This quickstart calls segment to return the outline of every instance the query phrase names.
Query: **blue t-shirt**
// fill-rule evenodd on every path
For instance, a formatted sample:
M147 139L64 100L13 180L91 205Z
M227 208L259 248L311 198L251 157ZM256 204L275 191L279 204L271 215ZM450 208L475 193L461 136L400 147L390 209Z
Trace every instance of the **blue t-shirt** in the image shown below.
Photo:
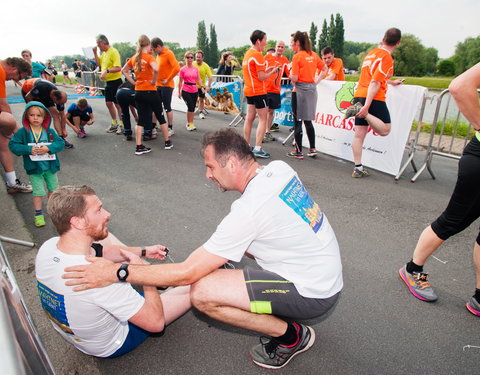
M41 78L41 75L43 71L45 68L45 66L37 62L32 62L32 78Z
M93 111L92 107L89 105L84 109L82 110L78 107L76 103L72 103L69 107L67 111L67 112L73 116L80 116L85 115L89 115L94 112Z

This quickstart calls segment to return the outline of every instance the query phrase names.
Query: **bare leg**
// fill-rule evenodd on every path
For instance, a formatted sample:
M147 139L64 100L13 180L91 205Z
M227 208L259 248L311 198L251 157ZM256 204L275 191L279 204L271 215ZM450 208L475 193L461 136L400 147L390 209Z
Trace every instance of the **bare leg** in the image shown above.
M3 167L5 172L13 172L14 170L14 158L8 147L8 145L9 139L0 134L0 163L1 163Z
M271 336L278 337L284 334L287 329L287 323L273 315L250 313L250 302L242 270L217 270L192 285L191 294L192 304L199 310L212 318L228 324L262 333Z
M269 108L268 111L267 119L266 132L270 131L271 128L273 123L274 114L274 110Z
M352 148L354 163L357 165L362 163L362 158L363 144L368 128L367 126L355 126L355 130L354 137L352 143Z
M165 323L166 325L170 324L184 314L191 308L190 293L190 286L182 286L171 289L167 291L160 296L162 303Z
M173 125L173 111L169 111L171 112L166 112L168 125Z
M256 110L255 105L251 104L247 104L247 112L245 120L244 129L244 138L250 145L251 131L256 114Z
M187 123L192 124L190 123L194 123L194 112L187 112Z
M430 225L424 230L420 236L413 254L413 262L419 266L423 266L432 253L437 250L437 249L444 241L439 238L432 229Z
M37 211L42 209L42 205L43 197L41 196L33 196L33 201L34 209L37 210Z
M368 114L365 118L365 119L373 130L378 134L381 136L386 136L390 133L391 129L391 124L389 123L385 123L381 120L375 116L371 115L373 114Z
M113 102L106 102L106 105L109 112L112 120L115 121L117 120L116 114L116 110L115 103Z
M473 262L475 267L476 277L476 288L479 289L480 289L480 245L477 243L475 243L473 251Z
M256 141L255 146L261 146L262 144L263 139L265 135L267 122L268 109L266 106L265 108L257 109L256 112L258 113L259 119L256 134Z
M142 136L144 128L143 126L137 125L135 127L135 135L136 145L139 146L142 144Z

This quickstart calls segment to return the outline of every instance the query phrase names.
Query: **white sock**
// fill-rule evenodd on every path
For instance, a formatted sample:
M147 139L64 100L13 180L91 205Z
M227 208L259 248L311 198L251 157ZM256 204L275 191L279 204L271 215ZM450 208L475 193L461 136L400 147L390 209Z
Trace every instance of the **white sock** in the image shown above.
M8 186L14 186L16 183L16 172L14 171L10 172L5 172L5 176L6 180Z
M261 150L261 146L255 146L253 150L254 151L260 151Z
M361 171L363 171L364 167L363 169L363 165L359 165L358 167L356 164L355 168Z

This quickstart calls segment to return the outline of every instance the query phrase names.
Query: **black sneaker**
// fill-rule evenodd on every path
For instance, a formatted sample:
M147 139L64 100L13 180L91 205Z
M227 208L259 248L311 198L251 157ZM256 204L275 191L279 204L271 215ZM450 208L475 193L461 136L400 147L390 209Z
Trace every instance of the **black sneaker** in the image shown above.
M298 324L298 340L293 346L287 346L279 344L274 338L270 338L268 342L264 340L269 338L264 336L260 337L260 344L254 347L253 348L250 354L253 362L259 366L271 369L278 369L287 365L293 357L309 349L313 344L315 340L315 333L312 328L304 325Z
M70 149L74 148L74 145L69 142L65 139L64 140L65 144L64 148L66 149Z
M133 139L132 135L125 135L125 140L128 141L132 141Z
M173 145L170 140L166 141L165 142L165 149L168 150L169 150L173 148Z
M143 145L139 145L141 146L137 146L136 149L135 153L136 155L140 155L145 154L151 152L151 148L146 147Z

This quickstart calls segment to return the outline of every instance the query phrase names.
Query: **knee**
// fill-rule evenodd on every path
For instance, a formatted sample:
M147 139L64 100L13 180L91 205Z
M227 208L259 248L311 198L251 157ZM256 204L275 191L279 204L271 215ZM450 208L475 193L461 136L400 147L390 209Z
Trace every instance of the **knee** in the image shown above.
M381 131L377 132L376 133L381 136L385 136L389 135L390 131L391 131L391 127L389 127Z
M190 297L193 308L194 307L200 311L204 312L207 311L210 305L210 301L208 300L207 285L204 279L202 279L191 285L190 293Z

